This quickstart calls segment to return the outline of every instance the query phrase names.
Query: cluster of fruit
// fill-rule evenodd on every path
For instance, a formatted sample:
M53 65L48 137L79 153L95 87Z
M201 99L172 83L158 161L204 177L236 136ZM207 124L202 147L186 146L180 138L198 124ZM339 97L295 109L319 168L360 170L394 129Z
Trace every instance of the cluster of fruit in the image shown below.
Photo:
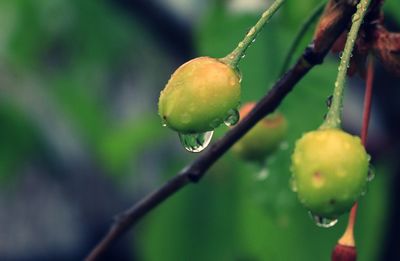
M339 129L329 128L309 132L305 134L296 143L292 158L292 187L297 192L300 202L315 215L325 218L335 219L340 215L349 210L365 189L369 165L369 157L359 139ZM195 143L200 134L212 131L224 122L228 125L234 125L238 120L236 112L240 102L240 77L235 69L220 60L208 57L199 57L182 65L174 72L160 96L159 103L159 111L163 124L185 136L193 137ZM233 146L233 151L245 160L256 161L262 161L276 150L285 137L287 130L287 121L281 113L276 112L264 118L258 123ZM254 107L255 103L247 103L240 109L240 118L245 117ZM200 138L194 146L191 151L200 151L209 140Z

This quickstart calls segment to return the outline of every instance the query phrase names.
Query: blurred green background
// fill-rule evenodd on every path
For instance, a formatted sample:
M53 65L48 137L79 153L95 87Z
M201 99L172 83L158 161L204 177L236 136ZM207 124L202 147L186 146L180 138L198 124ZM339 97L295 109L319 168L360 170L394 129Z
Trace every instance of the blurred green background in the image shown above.
M223 57L232 50L271 1L251 0L164 0L0 0L0 260L82 260L111 224L112 217L173 176L197 155L187 153L181 146L175 132L162 127L157 113L158 96L172 72L183 62L197 56ZM285 100L279 109L288 117L289 133L284 145L267 163L268 177L260 176L261 167L243 162L228 153L215 165L198 185L188 186L145 217L138 226L107 253L103 260L190 261L219 260L252 261L263 260L329 260L332 248L343 231L347 221L347 215L340 218L337 225L329 229L319 228L314 224L289 187L289 163L294 141L304 132L319 127L327 109L325 101L330 94L337 71L338 57L332 54L319 66L312 70ZM361 199L356 229L356 237L360 260L400 260L399 211L396 204L399 194L394 188L399 185L399 110L396 99L400 97L399 79L389 75L377 64L377 76L368 150L372 155L377 177L369 185L368 193ZM284 57L299 26L320 1L288 1L266 26L241 63L242 81L242 102L259 100L278 78ZM354 76L348 83L345 99L344 119L346 130L358 134L360 129L364 83L362 79ZM398 29L400 24L400 1L388 1L385 5L386 17L389 28ZM303 41L297 57L311 40L311 30ZM229 129L220 126L214 138L221 136Z

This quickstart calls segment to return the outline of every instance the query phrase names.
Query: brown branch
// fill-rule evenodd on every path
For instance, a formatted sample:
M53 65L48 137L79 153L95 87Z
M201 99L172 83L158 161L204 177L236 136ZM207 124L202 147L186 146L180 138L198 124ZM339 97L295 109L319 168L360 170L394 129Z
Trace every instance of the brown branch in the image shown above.
M202 154L194 161L186 167L176 176L133 206L118 216L111 228L102 240L92 251L86 259L88 261L96 260L120 237L125 233L145 215L159 204L189 183L195 183L199 181L210 167L238 140L260 120L268 114L274 111L286 96L306 73L314 66L321 63L335 41L347 26L350 21L351 15L354 11L354 6L350 5L347 0L331 0L328 8L332 11L325 10L324 16L321 20L318 27L318 33L312 43L305 50L303 54L292 68L277 81L273 88L269 91L267 95L261 99L250 113L235 127L226 133L226 135L212 145L207 151Z

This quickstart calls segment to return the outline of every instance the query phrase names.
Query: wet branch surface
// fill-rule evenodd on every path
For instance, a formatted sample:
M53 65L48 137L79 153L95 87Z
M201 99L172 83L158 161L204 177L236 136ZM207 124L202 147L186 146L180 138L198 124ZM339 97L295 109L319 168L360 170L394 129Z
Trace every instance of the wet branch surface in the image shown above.
M288 94L300 80L303 76L307 74L314 66L322 63L324 58L335 41L348 25L351 19L351 16L355 9L353 5L348 4L346 0L331 0L321 19L313 41L305 50L302 55L291 69L287 72L275 83L273 87L257 104L251 112L223 137L210 146L208 150L203 153L196 159L163 185L123 212L116 217L110 229L101 241L93 249L86 259L86 261L98 260L116 240L122 236L146 214L156 207L162 202L190 183L197 183L205 174L208 169L237 141L259 121L268 114L274 111Z

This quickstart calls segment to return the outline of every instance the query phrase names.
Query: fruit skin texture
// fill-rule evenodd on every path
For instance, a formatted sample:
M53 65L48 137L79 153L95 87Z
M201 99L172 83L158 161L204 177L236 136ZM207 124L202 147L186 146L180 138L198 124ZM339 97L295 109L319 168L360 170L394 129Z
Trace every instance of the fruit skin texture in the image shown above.
M292 156L292 177L299 199L304 206L310 210L313 214L328 218L336 218L343 213L349 210L362 193L366 186L369 164L369 156L366 152L359 138L351 135L339 129L324 129L309 132L303 135L303 137L297 141L294 152Z
M284 116L280 113L276 112L266 117L259 122L235 144L232 149L240 158L250 161L263 162L267 156L273 153L279 146L286 136L287 130L287 122ZM256 103L246 103L240 110L240 118L242 119L252 110Z
M228 111L232 109L236 109L239 104L241 91L240 86L240 79L237 73L229 66L216 59L208 57L200 57L189 61L178 68L172 75L163 91L161 92L159 100L159 114L166 125L174 130L184 134L205 132L212 130L221 124L228 115Z

